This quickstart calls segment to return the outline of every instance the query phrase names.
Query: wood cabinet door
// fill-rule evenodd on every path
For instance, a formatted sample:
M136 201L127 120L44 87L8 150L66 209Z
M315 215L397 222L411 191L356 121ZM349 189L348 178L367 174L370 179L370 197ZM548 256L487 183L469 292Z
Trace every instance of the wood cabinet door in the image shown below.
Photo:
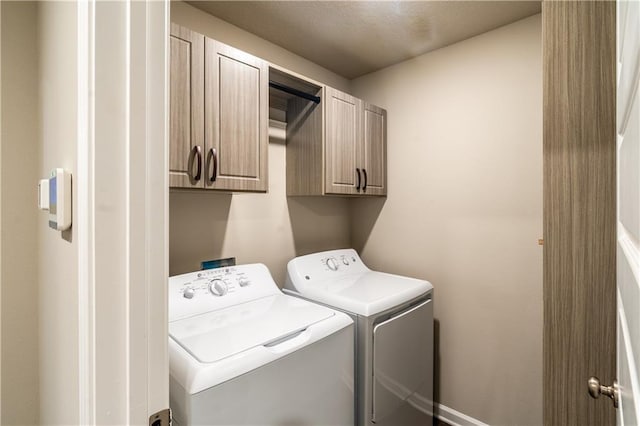
M325 151L324 155L325 169L325 194L343 194L347 195L360 194L362 185L362 171L357 164L362 131L361 122L362 101L354 97L326 86L325 97Z
M267 162L268 138L268 64L262 60L246 53L210 39L205 38L205 106L206 116L205 121L206 163L205 188L238 191L267 191L268 183Z
M363 103L363 136L359 163L363 171L362 195L386 195L387 190L386 185L386 110L371 104Z
M204 36L172 23L170 37L170 144L169 167L169 187L184 188L202 187L204 180ZM197 174L199 167L201 175Z

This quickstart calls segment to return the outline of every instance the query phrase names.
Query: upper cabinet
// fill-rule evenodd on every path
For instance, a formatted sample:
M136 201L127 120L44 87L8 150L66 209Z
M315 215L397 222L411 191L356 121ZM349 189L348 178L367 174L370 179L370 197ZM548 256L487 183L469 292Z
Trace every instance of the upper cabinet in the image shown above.
M287 195L386 196L386 111L345 93L272 65L258 58L172 23L170 41L170 137L169 176L170 187L209 190L266 192L268 187L269 110L278 112L281 129L286 124Z
M170 109L170 186L174 188L193 188L232 191L267 192L268 104L268 67L265 61L176 25L172 24L171 30Z
M355 195L361 192L363 181L361 160L362 120L361 114L362 108L362 101L352 96L329 87L325 91L325 194L340 194Z
M204 125L204 36L176 25L172 25L170 39L170 143L169 166L169 183L171 187L188 188L203 187L203 173Z
M205 188L239 191L267 191L268 109L268 66L264 61L241 51L207 38L205 44L205 143L207 147L207 175L205 181Z
M378 107L330 87L325 87L322 98L323 108L315 107L308 102L300 99L290 99L287 108L287 195L385 196L387 192L386 185L386 111Z
M383 109L327 86L325 93L326 122L325 129L325 194L366 195L386 195L386 111Z
M361 141L360 158L359 164L362 168L363 179L361 189L364 195L386 195L387 191L386 182L386 149L387 145L386 138L386 110L371 104L364 102L362 104L362 122L363 133Z

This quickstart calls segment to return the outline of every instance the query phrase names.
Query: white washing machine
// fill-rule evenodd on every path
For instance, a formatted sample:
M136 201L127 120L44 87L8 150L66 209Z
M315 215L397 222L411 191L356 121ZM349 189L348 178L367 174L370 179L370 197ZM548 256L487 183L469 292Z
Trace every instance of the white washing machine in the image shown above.
M355 344L356 354L356 416L358 425L431 425L433 409L433 288L430 282L369 270L354 249L344 249L311 254L293 259L288 264L288 275L284 292L335 308L349 314L356 322Z
M170 403L175 424L185 425L354 425L354 351L351 343L354 336L353 321L348 315L326 307L284 294L279 290L266 267L261 264L251 264L189 273L169 278L169 315Z

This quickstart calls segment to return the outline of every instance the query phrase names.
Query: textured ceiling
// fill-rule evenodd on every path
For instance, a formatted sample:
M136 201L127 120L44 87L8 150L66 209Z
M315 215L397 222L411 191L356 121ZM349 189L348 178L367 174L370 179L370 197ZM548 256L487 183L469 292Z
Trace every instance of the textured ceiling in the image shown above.
M447 45L451 44L540 12L542 4L538 1L395 1L188 1L191 5L263 38L347 78L352 79Z

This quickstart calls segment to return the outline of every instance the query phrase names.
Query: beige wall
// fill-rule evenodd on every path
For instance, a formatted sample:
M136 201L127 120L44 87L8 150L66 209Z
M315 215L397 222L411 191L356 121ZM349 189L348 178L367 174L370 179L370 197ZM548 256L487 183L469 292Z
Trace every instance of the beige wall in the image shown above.
M39 212L37 227L39 235L38 265L41 272L39 289L40 343L40 381L41 417L48 424L74 424L78 422L78 299L76 230L72 227L69 232L61 233L48 227L46 212ZM40 155L39 176L47 177L54 167L63 167L75 175L76 170L77 116L77 77L76 40L77 14L75 2L40 2L38 9L40 115L39 151ZM77 205L74 192L73 217ZM28 206L35 211L35 200Z
M492 425L535 424L542 423L542 249L536 242L542 235L542 88L541 15L537 15L352 81L353 94L388 109L388 199L355 201L351 208L352 242L371 268L428 279L435 287L435 313L439 342L437 350L436 401Z
M170 274L173 275L199 269L200 261L235 256L238 263L264 263L270 270L277 283L282 287L286 274L286 263L295 256L318 251L349 246L348 205L345 199L324 199L309 197L287 198L285 194L285 146L272 143L269 150L269 170L270 190L268 194L238 194L234 195L191 192L171 192L170 198Z
M285 194L285 146L282 141L272 140L269 147L269 194L240 194L232 195L207 192L187 192L173 191L170 195L170 274L174 275L198 269L202 260L236 256L238 263L262 262L269 267L277 283L282 286L284 282L287 261L296 256L316 251L349 246L349 207L347 199L302 197L287 198ZM179 24L316 80L344 89L349 88L347 80L256 36L181 2L173 2L171 8L171 21Z
M38 258L37 247L38 231L37 220L39 216L36 204L36 183L39 175L38 152L38 109L37 4L30 2L2 2L1 42L2 86L2 142L1 165L2 231L1 235L2 327L2 361L1 370L2 416L0 421L3 425L22 424L36 424L39 419L38 379L39 375L38 315Z
M63 235L49 228L47 213L37 210L37 181L47 176L54 167L63 167L75 173L76 115L76 8L74 2L2 2L2 186L1 190L2 204L2 319L2 424L37 424L41 418L48 424L76 424L78 412L77 311L76 246L73 242L73 231Z

